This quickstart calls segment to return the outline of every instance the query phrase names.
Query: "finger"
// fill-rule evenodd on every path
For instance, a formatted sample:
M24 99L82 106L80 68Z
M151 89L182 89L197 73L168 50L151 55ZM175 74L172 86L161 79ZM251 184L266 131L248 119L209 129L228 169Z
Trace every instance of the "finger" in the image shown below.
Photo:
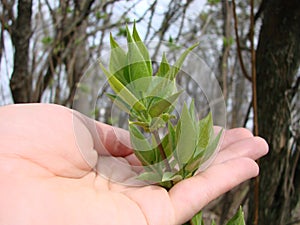
M142 164L135 155L133 152L132 154L130 154L124 158L130 163L128 164L135 166L140 166L138 167L142 166Z
M128 162L125 158L121 157L101 156L98 161L96 168L98 172L98 174L104 178L109 182L109 186L110 190L116 191L117 190L124 189L124 186L131 186L129 187L138 186L145 186L147 183L141 180L137 179L138 174L137 170L139 170L139 168L135 168L131 165Z
M82 121L88 128L93 138L95 150L101 155L107 156L111 156L124 157L129 155L133 153L130 143L130 135L126 130L108 125L92 119L85 116L77 112L77 117L80 117Z
M229 144L220 151L212 164L216 164L221 163L234 158L243 157L248 157L254 160L255 160L267 154L268 150L268 146L267 142L263 139L259 137L255 137L251 136L253 137L244 138L237 141Z
M110 154L113 156L124 157L129 155L133 153L130 142L130 137L129 132L123 129L115 127L99 122L95 122L97 132L100 139L99 141L95 143L95 148L100 151L100 154Z
M252 159L246 158L235 158L237 159L230 160L220 164L209 167L206 171L188 179L182 181L177 184L168 192L173 205L176 217L176 221L181 224L193 217L197 213L206 205L211 201L246 180L258 175L259 167Z
M227 146L240 140L245 139L252 137L253 137L253 134L248 129L244 128L232 128L234 129L225 130L224 133L223 139L221 143L221 150L226 148Z
M93 141L93 146L100 156L106 156L123 157L127 160L130 165L140 167L141 163L134 154L130 142L130 137L129 132L123 129L111 126L104 123L99 122L87 117L84 115L74 111L75 117L78 117L80 121L82 121L88 129L92 137Z

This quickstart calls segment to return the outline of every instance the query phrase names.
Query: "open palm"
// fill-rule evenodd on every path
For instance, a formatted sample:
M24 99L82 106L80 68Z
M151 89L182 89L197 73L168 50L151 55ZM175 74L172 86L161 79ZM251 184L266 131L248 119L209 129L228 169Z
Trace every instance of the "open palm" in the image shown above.
M47 104L27 104L6 106L0 108L0 175L1 182L0 189L0 223L9 225L18 224L70 224L74 225L79 224L151 224L156 225L181 224L188 220L204 206L212 200L242 182L258 174L258 167L254 160L266 154L268 150L268 146L264 140L258 137L253 137L248 130L241 128L226 131L220 151L211 166L205 171L191 178L178 183L169 191L155 185L139 186L132 178L139 169L140 164L133 154L129 146L129 136L126 131L91 120L77 112L60 106Z

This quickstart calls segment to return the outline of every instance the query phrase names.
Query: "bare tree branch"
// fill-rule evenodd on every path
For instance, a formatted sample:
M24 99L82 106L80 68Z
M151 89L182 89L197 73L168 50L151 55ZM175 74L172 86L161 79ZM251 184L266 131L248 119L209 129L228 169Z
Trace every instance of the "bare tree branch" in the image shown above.
M233 9L234 23L235 32L237 48L237 51L240 63L241 68L243 73L245 77L246 78L250 81L252 81L252 79L249 75L245 67L244 61L243 58L240 44L240 40L238 30L238 21L236 11L236 5L235 0L232 0Z

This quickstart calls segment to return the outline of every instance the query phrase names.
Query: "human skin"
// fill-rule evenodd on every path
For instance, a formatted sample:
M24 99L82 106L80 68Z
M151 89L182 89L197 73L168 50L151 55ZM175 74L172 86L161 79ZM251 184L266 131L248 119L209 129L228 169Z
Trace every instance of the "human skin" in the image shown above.
M258 175L259 169L255 160L268 153L268 145L262 138L253 136L250 131L243 128L230 129L225 131L220 150L212 164L204 171L193 177L180 182L168 191L158 186L153 185L139 186L127 182L132 174L136 174L140 165L130 149L129 138L127 131L92 120L76 112L61 106L50 104L21 104L0 107L0 213L0 223L5 225L66 224L78 225L85 224L93 225L100 224L131 224L171 225L184 223L211 201L244 181ZM104 177L100 168L111 168L111 176L117 179L110 179L109 171ZM105 159L119 159L112 162Z

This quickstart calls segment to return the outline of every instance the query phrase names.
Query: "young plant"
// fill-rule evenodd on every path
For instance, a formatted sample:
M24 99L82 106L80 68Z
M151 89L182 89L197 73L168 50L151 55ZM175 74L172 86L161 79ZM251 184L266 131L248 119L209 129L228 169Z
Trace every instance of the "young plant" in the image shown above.
M174 65L170 65L165 54L162 55L162 59L157 72L153 74L152 64L148 50L141 39L134 24L132 34L126 25L128 51L123 50L110 34L111 51L110 56L109 69L107 69L100 63L101 68L107 77L108 82L115 94L106 94L120 109L128 113L129 117L128 123L132 146L135 154L144 166L144 172L140 174L138 178L161 186L167 189L169 189L178 182L194 175L202 164L212 157L216 150L222 133L222 131L215 135L213 125L212 114L210 113L203 119L199 120L196 114L194 103L184 104L179 117L174 113L175 106L178 98L183 91L176 86L176 77L186 57L198 44L193 45L182 53ZM193 224L202 224L196 222L195 216Z

